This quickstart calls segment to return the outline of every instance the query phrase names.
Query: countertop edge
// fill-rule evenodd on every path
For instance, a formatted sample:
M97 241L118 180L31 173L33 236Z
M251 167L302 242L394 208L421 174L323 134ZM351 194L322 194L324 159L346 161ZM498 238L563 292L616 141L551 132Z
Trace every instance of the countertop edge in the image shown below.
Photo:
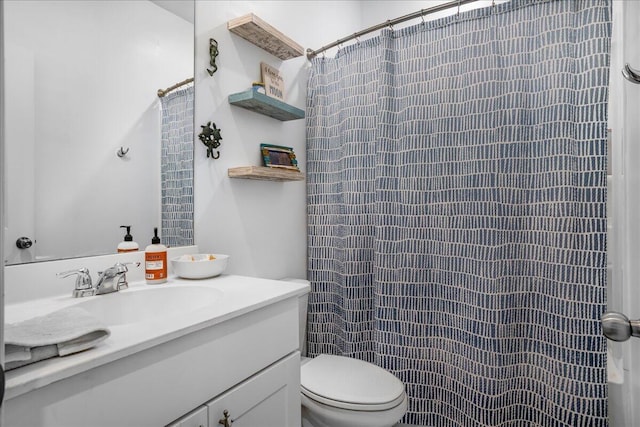
M11 399L54 383L135 354L156 346L222 323L271 305L293 298L299 297L309 292L309 286L304 284L244 276L226 275L224 283L216 278L199 281L178 282L178 286L182 283L187 283L200 286L225 287L233 286L229 281L237 280L244 281L256 281L256 287L266 283L281 284L284 288L271 296L234 307L228 311L210 318L204 318L202 313L197 313L200 317L194 322L177 327L173 330L161 332L157 335L142 339L134 344L112 347L108 340L87 351L63 357L56 357L6 372L5 400Z

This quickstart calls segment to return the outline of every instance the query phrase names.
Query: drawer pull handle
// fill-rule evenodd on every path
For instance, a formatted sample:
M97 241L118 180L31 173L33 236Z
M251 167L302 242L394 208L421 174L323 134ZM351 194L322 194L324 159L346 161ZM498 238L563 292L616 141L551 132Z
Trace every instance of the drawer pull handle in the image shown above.
M220 419L218 423L224 427L231 427L233 423L232 419L230 417L229 411L225 409L223 412L224 418Z

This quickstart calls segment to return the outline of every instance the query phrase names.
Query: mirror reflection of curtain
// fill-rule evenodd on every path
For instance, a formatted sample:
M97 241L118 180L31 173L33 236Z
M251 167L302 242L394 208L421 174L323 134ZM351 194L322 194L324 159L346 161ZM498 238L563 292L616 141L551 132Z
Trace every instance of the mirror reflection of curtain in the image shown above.
M161 99L162 110L161 185L162 192L161 235L162 243L169 247L193 245L193 237L193 121L194 87L188 87L168 94Z
M606 344L599 321L606 302L606 155L610 30L610 2L515 1L393 31L342 49L334 58L314 58L310 72L307 105L308 273L311 284L308 312L308 356L330 353L367 360L389 370L404 382L410 403L403 423L425 426L607 426Z

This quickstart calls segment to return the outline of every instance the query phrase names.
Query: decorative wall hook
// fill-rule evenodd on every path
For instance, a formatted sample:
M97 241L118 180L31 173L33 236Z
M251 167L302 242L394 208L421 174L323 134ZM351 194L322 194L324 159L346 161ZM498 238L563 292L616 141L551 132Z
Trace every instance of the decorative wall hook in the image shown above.
M221 133L221 129L217 128L215 123L209 121L205 127L201 125L202 131L199 135L199 138L207 148L207 158L210 157L213 159L218 159L220 156L219 150L214 153L214 149L216 149L221 145L220 141L222 140Z
M210 39L210 47L209 51L210 55L210 65L212 66L212 70L206 69L210 76L212 76L216 72L218 68L215 62L215 58L219 55L218 47L218 43L215 39L211 38Z
M116 152L117 156L121 158L125 156L129 151L129 149L128 147L125 151L123 147L119 147L121 148Z

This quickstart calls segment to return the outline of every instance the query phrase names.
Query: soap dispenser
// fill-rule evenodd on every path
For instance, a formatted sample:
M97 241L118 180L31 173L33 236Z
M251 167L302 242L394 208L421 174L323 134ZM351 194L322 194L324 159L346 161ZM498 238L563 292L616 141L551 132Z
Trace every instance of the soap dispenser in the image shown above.
M119 228L126 228L127 231L124 237L124 241L120 242L117 247L117 251L118 253L138 251L139 247L138 243L133 241L133 237L130 233L131 225L124 225Z
M156 226L154 229L154 236L152 239L151 245L148 245L145 250L145 279L148 284L159 284L167 281L167 250L166 246L162 245L158 236L158 230Z

